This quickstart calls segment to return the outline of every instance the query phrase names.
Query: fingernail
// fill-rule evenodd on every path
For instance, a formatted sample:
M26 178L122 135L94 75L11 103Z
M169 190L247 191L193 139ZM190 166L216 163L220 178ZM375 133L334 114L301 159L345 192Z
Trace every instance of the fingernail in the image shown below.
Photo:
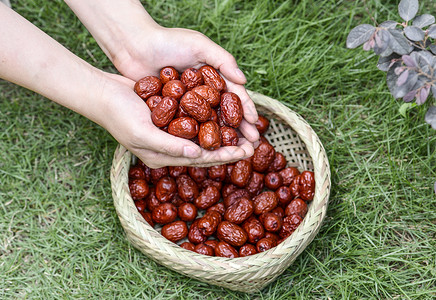
M242 71L238 68L235 72L238 77L245 81L246 81L246 78Z
M196 158L200 156L201 152L197 147L188 146L184 146L183 151L183 156L185 157L192 158Z

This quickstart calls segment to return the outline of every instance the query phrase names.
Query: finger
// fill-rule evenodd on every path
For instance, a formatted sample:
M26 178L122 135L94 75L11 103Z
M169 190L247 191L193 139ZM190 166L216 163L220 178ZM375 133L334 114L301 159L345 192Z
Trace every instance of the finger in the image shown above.
M259 137L260 139L259 133L255 125L249 123L245 120L242 120L242 121L239 127L238 128L244 137L249 141L253 143L259 140Z
M203 59L205 63L210 65L217 69L229 80L235 83L242 85L246 83L246 78L242 71L240 70L234 57L227 51L221 47L205 36L204 36L207 40L207 45L204 50L199 53L204 56L199 59Z
M229 81L226 81L228 91L232 92L238 95L241 100L242 105L244 110L244 117L249 123L254 124L257 122L258 118L257 110L256 110L254 102L252 101L247 92L244 86L233 83Z
M177 137L169 134L155 127L150 126L148 136L146 149L155 152L163 154L174 157L183 157L192 159L200 157L202 151L200 147L191 141L187 139Z

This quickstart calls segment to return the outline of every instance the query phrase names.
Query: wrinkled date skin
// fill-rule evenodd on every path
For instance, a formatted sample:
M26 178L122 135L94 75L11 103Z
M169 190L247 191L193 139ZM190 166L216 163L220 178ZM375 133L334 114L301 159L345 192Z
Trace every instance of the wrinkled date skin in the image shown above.
M199 129L199 127L198 122L194 119L190 117L181 117L179 118L173 119L169 124L168 129L168 133L175 136L187 139L191 139L198 135Z
M224 242L225 241L220 241L216 246L214 250L215 250L215 255L219 257L234 258L235 258L239 257L238 251L228 243Z
M212 211L217 211L219 213L223 216L226 210L225 206L224 206L223 202L218 202L218 203L212 206L207 209L207 212Z
M146 198L149 194L149 188L148 183L144 180L146 179L133 179L129 184L130 193L133 200L138 200Z
M209 211L202 217L198 220L197 226L200 232L205 235L209 236L215 233L217 229L217 228L220 223L222 219L221 214L220 214L216 211Z
M178 190L178 194L183 201L187 202L191 202L198 197L199 193L199 190L197 185L195 181L189 176L185 174L181 174L176 180Z
M199 122L205 122L210 119L211 113L211 108L209 104L200 96L194 92L188 90L183 96L180 102L180 105L184 111Z
M222 143L222 146L237 146L239 139L237 131L234 128L226 126L221 126L223 127L220 127Z
M217 123L219 122L218 116L215 109L212 109L211 111L211 115L209 119L211 121L213 121Z
M212 66L207 65L200 67L199 71L202 73L205 85L211 86L211 87L215 89L219 92L221 93L221 92L226 90L226 84L224 80L220 75Z
M295 214L299 215L302 218L304 218L307 213L308 209L306 202L299 198L292 200L286 208L285 213L286 216L289 216Z
M294 178L289 186L291 193L292 197L295 198L300 197L300 179L301 175L298 175L295 177Z
M177 209L173 204L169 203L163 203L156 207L152 212L152 218L155 223L162 224L167 224L172 222L176 219L177 215Z
M264 238L260 240L259 240L256 245L256 248L259 253L262 252L266 251L276 246L276 244L273 239L268 238Z
M161 80L162 84L165 84L170 81L179 79L179 74L177 70L173 67L169 66L161 69L160 74L160 82Z
M145 172L143 168L138 165L134 166L131 166L128 173L128 178L132 180L133 179L144 179L145 181L146 177Z
M194 205L199 209L206 209L217 203L220 199L220 191L214 186L209 186L205 189L204 189L194 201Z
M252 197L254 197L260 194L264 187L264 175L260 173L254 171L246 187L247 191L249 192Z
M220 103L220 94L217 90L212 87L206 85L202 85L194 88L195 89L191 90L199 95L208 102L211 107L213 108L217 107Z
M260 215L266 212L268 212L272 210L278 205L278 201L277 197L275 193L271 191L265 191L260 194L253 199L254 203L254 212L256 215Z
M255 124L256 127L260 135L264 135L267 131L269 127L270 122L269 121L265 116L259 114L258 116L258 120Z
M226 166L224 165L215 165L217 166L212 166L208 168L208 177L211 179L215 181L224 181L226 176Z
M164 237L173 242L176 242L186 237L188 233L188 229L187 224L183 221L176 221L169 224L164 225L162 228L161 233Z
M300 178L300 183L299 181L300 186L299 190L301 199L306 200L304 201L309 201L313 200L315 189L315 182L314 173L310 171L305 171L301 173Z
M272 213L276 215L280 218L283 219L285 215L285 212L283 208L279 206L270 211Z
M149 108L151 112L155 109L162 99L162 96L155 95L150 97L146 100L146 103Z
M174 178L176 178L183 174L186 174L187 172L187 167L185 166L171 166L167 168L169 169L169 175Z
M176 112L178 107L178 103L174 98L168 97L164 97L155 108L152 112L151 117L154 124L158 127L164 127L168 125L170 123L174 116Z
M229 207L226 211L224 215L224 219L231 222L235 224L240 224L242 223L249 217L253 214L254 208L253 202L247 198L240 198L239 200Z
M239 160L234 166L231 173L231 182L235 185L241 188L245 187L248 184L253 172L252 171L252 167L250 162L246 160Z
M225 184L222 189L221 192L223 199L227 197L232 193L237 190L238 190L238 187L232 184Z
M134 203L138 211L138 212L142 213L140 212L145 212L146 210L146 201L143 199L139 200L134 201Z
M285 238L291 235L297 228L301 223L304 220L299 215L295 214L288 216L283 219L283 224L281 229L279 233L280 238Z
M179 100L185 93L186 92L186 88L182 81L178 80L171 80L164 85L162 89L162 96L174 98L175 100Z
M156 195L160 202L167 202L171 201L174 197L177 191L177 187L176 183L174 179L168 176L161 178L156 185L155 191Z
M135 82L134 88L135 92L143 99L146 100L150 97L156 95L160 93L162 88L162 83L158 77L154 76L147 76Z
M154 227L154 221L153 223L151 212L145 211L146 212L141 212L141 214L145 221L152 227Z
M161 203L157 198L155 193L155 189L156 188L152 187L149 195L146 199L147 207L147 209L151 212L157 207L160 205L161 205Z
M198 227L198 223L200 219L196 219L191 225L188 231L188 239L191 243L196 244L202 243L206 241L207 240L207 236L202 233L199 229Z
M287 167L279 172L282 177L284 185L289 186L294 178L300 174L299 170L297 168L293 167Z
M252 167L254 171L262 173L266 171L271 163L273 162L275 156L275 152L274 148L271 144L267 142L262 142L264 143L260 143L258 147L254 150L254 153L252 157Z
M257 252L257 250L255 246L251 244L246 244L241 247L240 246L239 253L239 257L243 257L256 254Z
M281 176L278 172L271 172L265 175L265 186L269 189L273 190L277 190L279 187L283 185L283 180Z
M228 243L233 246L239 247L246 243L248 236L247 238L247 233L239 226L235 224L228 221L223 221L218 225L217 232L217 236L219 240L224 241Z
M200 183L200 188L203 190L207 188L209 186L214 186L219 190L221 190L222 186L222 182L220 181L216 181L208 178L206 179Z
M249 244L250 243L254 244L256 243L265 236L265 231L262 224L258 219L254 217L250 217L249 219L245 221L242 225L242 227L245 231L247 234Z
M268 213L262 214L260 219L263 224L265 230L269 232L277 232L281 229L283 220L278 216L275 214L271 212L266 212Z
M232 92L228 92L221 95L221 100L220 105L221 117L226 125L235 128L239 127L242 121L243 117L243 109L241 101L238 95Z
M194 88L202 85L204 81L203 82L203 77L202 73L198 70L194 68L188 68L183 72L181 76L181 80L188 90L190 90Z
M198 211L194 204L186 202L185 202L178 207L178 215L181 220L187 222L191 222L196 219Z
M211 240L206 240L208 241L204 242L205 244L211 246L214 250L217 245L219 241L217 240L209 239Z
M224 206L227 208L231 206L233 204L239 199L244 197L250 199L250 195L248 191L245 189L237 189L229 195L223 199Z
M150 169L150 175L151 181L154 185L155 184L163 177L168 176L168 167L160 167L162 168Z
M291 191L289 187L282 185L284 186L279 187L275 192L277 196L279 203L281 206L285 207L291 202L292 198L292 196Z
M195 251L196 253L210 256L214 256L214 248L209 245L208 245L204 243L199 243L201 244L196 245L194 249L194 253Z
M221 135L219 126L216 122L212 121L208 121L200 125L200 129L198 135L199 143L201 147L207 150L214 150L218 149L221 145Z
M180 246L180 247L190 251L194 251L195 247L195 245L193 243L189 242L183 242Z
M198 183L200 183L206 179L207 177L207 168L203 167L188 167L188 173L193 180Z
M278 172L286 167L287 163L287 161L283 154L279 152L276 152L275 155L274 159L270 166L268 167L267 172Z
M273 240L275 245L277 245L279 243L280 237L279 238L278 234L270 232L266 232L265 235L266 238L269 238Z

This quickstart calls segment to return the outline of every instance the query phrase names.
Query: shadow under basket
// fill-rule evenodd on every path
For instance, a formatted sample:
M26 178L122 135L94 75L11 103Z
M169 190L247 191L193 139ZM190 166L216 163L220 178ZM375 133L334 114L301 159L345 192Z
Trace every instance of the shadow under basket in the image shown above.
M134 158L132 154L120 144L115 152L111 170L111 181L114 204L117 213L128 240L143 253L158 263L177 272L207 283L224 287L232 290L253 293L262 289L283 273L312 240L316 235L326 214L331 185L329 164L324 148L316 134L310 126L302 117L276 100L254 92L248 91L249 95L256 105L258 112L270 119L270 127L265 136L275 148L285 156L289 166L297 167L300 171L309 170L313 171L315 176L315 191L314 198L309 204L307 215L295 232L284 241L270 250L250 256L232 259L219 257L212 257L195 253L184 249L160 235L159 231L151 227L143 218L137 210L129 192L128 181L128 172Z

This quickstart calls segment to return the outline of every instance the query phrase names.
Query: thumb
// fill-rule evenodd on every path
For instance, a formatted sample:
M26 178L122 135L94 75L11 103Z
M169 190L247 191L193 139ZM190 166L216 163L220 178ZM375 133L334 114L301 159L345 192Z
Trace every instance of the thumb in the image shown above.
M147 141L147 148L156 152L168 155L175 157L198 158L202 153L202 151L198 145L189 140L177 137L169 134L164 131L155 127L153 128L149 128L150 131L148 140Z
M234 83L242 85L246 83L246 78L242 71L240 70L234 57L228 52L223 48L218 45L209 39L210 38L204 37L208 39L208 45L202 49L206 50L203 53L204 57L203 58L206 64L208 64L219 70L223 76Z

